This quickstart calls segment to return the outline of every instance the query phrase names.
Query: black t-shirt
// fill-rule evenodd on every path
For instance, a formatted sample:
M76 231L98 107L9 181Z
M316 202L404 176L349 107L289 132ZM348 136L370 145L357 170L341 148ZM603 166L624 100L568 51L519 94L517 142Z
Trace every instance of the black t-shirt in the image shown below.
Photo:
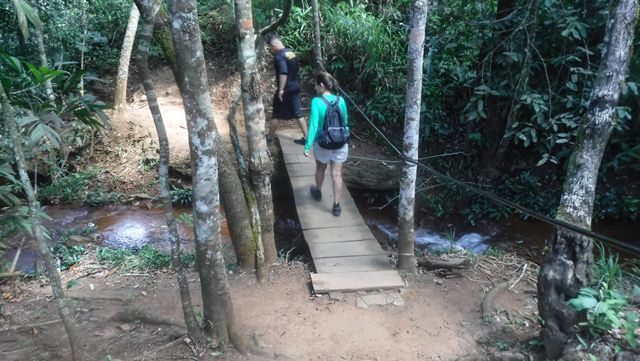
M284 89L285 92L295 91L300 89L300 84L298 78L298 64L296 54L288 48L284 48L279 51L275 55L274 63L275 67L276 85L278 85L279 79L279 75L287 74L287 80Z

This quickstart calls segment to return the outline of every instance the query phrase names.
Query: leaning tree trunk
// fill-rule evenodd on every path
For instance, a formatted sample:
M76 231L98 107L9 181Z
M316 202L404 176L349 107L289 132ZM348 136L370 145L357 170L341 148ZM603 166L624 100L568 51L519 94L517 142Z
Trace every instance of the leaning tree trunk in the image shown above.
M243 110L248 141L250 174L260 213L261 229L265 263L269 265L275 262L277 258L273 226L274 221L271 185L271 176L273 172L273 164L267 147L265 135L265 117L260 84L255 46L255 38L253 25L251 0L235 0L235 8L238 42L238 57L241 67L241 93L243 104Z
M159 142L159 178L160 198L163 204L166 222L168 227L171 250L172 263L175 271L180 294L183 313L188 332L192 339L199 343L203 340L202 331L196 319L191 299L190 292L181 256L181 241L174 212L172 206L169 185L169 165L170 153L169 142L148 65L148 56L153 32L155 16L160 6L160 0L138 0L137 4L143 17L142 28L139 39L137 55L137 64L157 133Z
M417 167L416 162L418 158L419 144L419 132L422 85L422 75L425 32L428 4L428 0L412 0L408 53L407 77L403 155L409 161L405 161L400 180L398 219L399 232L398 241L398 267L408 275L414 274L416 270L414 251L415 236L414 231L415 188L417 173Z
M70 342L72 358L75 361L83 360L82 349L71 316L71 309L69 305L70 300L65 297L55 261L45 238L43 227L40 221L40 215L41 209L27 172L27 168L22 145L22 138L18 131L14 110L11 106L8 98L2 86L0 86L0 100L2 104L2 111L4 120L9 133L9 138L12 143L15 161L21 181L22 188L27 196L28 206L28 216L31 223L32 233L36 241L39 254L44 259L46 273L50 282L52 290L56 303L59 315L61 318Z
M204 55L200 35L196 0L169 0L169 7L171 30L176 57L177 81L182 94L189 136L193 177L193 199L194 229L196 245L196 260L201 283L205 326L217 339L221 345L226 345L229 340L237 347L242 342L237 332L231 296L223 258L220 231L220 202L218 188L218 162L215 148L220 139L215 126L209 91Z
M628 73L635 24L638 12L638 0L619 0L609 17L600 69L592 91L590 103L583 118L576 146L570 159L562 195L556 218L590 230L591 225L598 170L607 143L615 122L613 114L619 98L620 88ZM548 245L549 249L538 277L539 313L544 323L542 334L548 359L557 359L562 353L567 340L576 333L578 322L582 315L571 309L567 304L568 300L575 297L580 289L590 284L593 261L591 238L560 228Z
M496 177L496 170L491 168L492 160L499 146L500 142L503 137L509 109L503 104L507 101L502 97L494 95L488 95L486 101L486 109L487 117L483 123L481 132L483 143L483 147L480 157L481 164L483 171L480 177L489 181ZM514 27L510 26L509 18L513 16L518 9L517 0L498 0L496 6L495 24L496 24L492 38L489 44L482 45L479 55L479 60L485 59L488 51L495 48L504 51L504 46L502 43L508 39L513 35ZM503 66L497 63L496 57L491 57L491 69L499 69ZM478 73L482 72L483 63L479 63Z
M140 13L136 5L132 4L128 23L120 54L119 64L116 81L116 86L114 98L114 109L119 116L126 106L126 93L130 59L132 51L139 19Z
M320 27L320 16L318 0L311 0L312 13L313 19L313 24L314 46L313 44L315 67L316 71L321 71L323 65L322 54Z
M38 51L38 56L40 61L40 65L47 68L49 67L44 44L44 38L43 34L42 29L37 26L34 26L34 39L36 43ZM54 98L53 90L51 80L47 79L45 82L45 91L47 96L49 100L53 100ZM31 5L33 9L36 14L38 13L38 6L37 1L31 0Z
M235 254L239 267L246 269L252 269L255 265L255 248L252 242L252 234L250 222L250 212L243 196L243 188L237 171L222 142L217 142L215 146L216 155L218 159L219 185L222 202ZM168 14L161 8L156 16L154 39L159 43L164 55L177 79L176 60L175 50L171 40Z

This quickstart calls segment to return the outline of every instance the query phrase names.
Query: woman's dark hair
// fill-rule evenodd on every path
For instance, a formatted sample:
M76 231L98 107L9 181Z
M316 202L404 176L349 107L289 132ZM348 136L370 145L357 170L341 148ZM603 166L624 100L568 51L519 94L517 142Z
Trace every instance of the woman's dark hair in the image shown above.
M338 87L338 83L336 79L330 74L326 72L318 72L315 76L315 80L316 84L322 84L327 90L331 91L335 91Z

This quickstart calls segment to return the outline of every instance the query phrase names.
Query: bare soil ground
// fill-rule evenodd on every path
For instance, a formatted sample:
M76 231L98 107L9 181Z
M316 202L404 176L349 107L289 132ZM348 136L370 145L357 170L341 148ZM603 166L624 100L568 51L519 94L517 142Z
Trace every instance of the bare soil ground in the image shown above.
M258 286L252 274L244 272L228 274L237 320L244 333L262 347L267 356L243 356L232 349L221 355L213 348L193 350L183 341L166 349L161 349L184 334L180 303L174 275L170 270L147 273L125 273L97 268L95 260L88 256L81 264L62 274L64 282L74 279L79 282L67 291L73 302L73 316L82 338L83 350L90 360L179 360L183 359L256 360L278 359L295 360L453 360L466 355L483 353L487 350L524 346L537 333L534 277L531 269L524 273L519 269L521 260L511 257L498 258L481 257L473 268L456 274L421 271L405 290L395 291L402 295L404 306L371 306L363 309L358 300L364 293L351 293L334 296L314 295L310 289L309 265L298 262L281 263L273 268L270 281ZM43 278L27 282L18 281L2 285L3 303L0 333L0 354L2 360L59 360L70 359L63 327L59 322L50 290ZM520 274L524 275L511 291L500 293L493 303L494 310L487 319L483 319L480 308L485 294L508 277L513 284ZM195 306L201 306L197 274L189 273Z
M522 272L525 260L511 256L497 258L480 256L472 268L458 272L422 271L400 292L405 304L398 306L386 305L363 308L359 299L365 294L355 293L334 296L314 295L311 290L309 273L314 265L297 262L283 262L274 267L268 282L259 286L250 272L228 274L236 317L242 331L264 349L266 355L242 355L231 349L221 354L214 348L194 350L183 340L176 342L185 332L174 274L169 270L134 274L105 269L89 256L84 257L82 263L61 274L66 285L70 279L78 282L67 291L73 301L73 317L82 337L83 351L89 360L259 360L274 359L299 360L454 360L462 356L482 353L488 350L523 347L538 332L535 293L535 265ZM42 279L6 281L1 285L2 299L0 306L0 360L64 360L70 357L64 329L58 319L49 286ZM115 122L112 134L96 148L89 164L97 163L105 171L104 180L123 193L156 192L153 160L157 158L153 124L143 96L134 92L134 100L124 118ZM172 144L174 162L184 162L188 154L184 116L178 91L167 68L155 72L156 87ZM224 123L228 106L239 79L229 66L217 64L210 71L212 94L218 128L223 135L229 131ZM483 320L481 306L484 296L494 287L505 281L513 283L520 277L513 290L500 293L491 304L490 316ZM197 274L189 273L195 306L201 306ZM356 145L367 156L386 156L363 141Z

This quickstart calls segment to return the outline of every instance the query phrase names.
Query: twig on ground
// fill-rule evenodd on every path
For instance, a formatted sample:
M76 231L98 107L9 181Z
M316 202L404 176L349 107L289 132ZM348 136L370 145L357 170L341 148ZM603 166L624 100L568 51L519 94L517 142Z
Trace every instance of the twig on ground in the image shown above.
M14 257L12 264L10 268L9 273L13 273L17 264L17 262L20 256L23 245L24 245L25 237L22 237L19 248L18 249Z
M62 321L61 319L58 319L54 320L38 323L16 326L0 329L0 333L10 331L17 331L28 330L34 328L46 326L58 323Z
M517 283L522 279L528 267L528 263L524 263L523 268L522 266L522 271L520 275L515 281L508 289L508 290L512 290Z

